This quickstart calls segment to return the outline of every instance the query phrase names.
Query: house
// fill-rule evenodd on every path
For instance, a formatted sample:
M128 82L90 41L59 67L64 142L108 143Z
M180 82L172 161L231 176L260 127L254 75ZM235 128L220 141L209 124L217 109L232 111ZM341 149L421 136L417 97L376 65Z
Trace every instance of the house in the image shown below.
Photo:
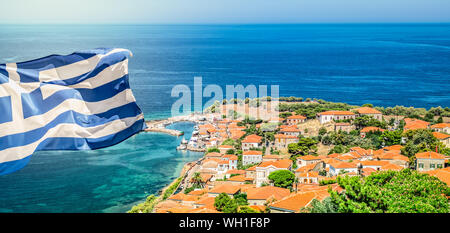
M299 115L294 115L287 117L286 121L288 125L296 125L300 123L302 123L306 121L306 117Z
M319 173L315 171L308 171L310 172L297 173L296 176L298 180L298 183L305 184L319 184Z
M287 149L289 144L294 143L298 143L299 139L298 137L290 135L281 134L277 134L273 137L275 137L275 148L278 150Z
M219 194L224 193L225 193L231 197L234 195L239 193L241 189L241 187L237 185L227 184L223 184L215 187L208 191L208 196L213 197L217 197Z
M253 148L260 148L261 146L262 141L262 137L255 134L253 134L245 137L242 141L242 150L245 151L249 150Z
M447 186L450 186L450 167L448 167L446 168L438 169L425 172L426 173L432 176L434 176L436 177L447 184Z
M450 123L441 123L432 125L431 126L430 128L437 132L443 133L450 134Z
M366 115L372 117L377 120L380 121L382 120L382 113L379 111L373 108L369 107L361 107L359 108L353 109L353 111L357 112L359 116L363 116Z
M404 131L413 130L422 129L426 129L428 128L430 123L422 120L411 118L404 118L405 123L404 130Z
M273 201L280 200L289 195L290 195L290 190L288 189L271 186L263 186L265 187L261 187L251 188L246 190L247 198L249 205L263 205L269 202Z
M365 138L366 134L370 132L383 132L386 130L382 129L383 128L368 126L370 127L364 127L360 132L360 136L363 138Z
M279 170L290 170L292 166L292 160L288 159L282 159L284 160L279 160L274 162L272 161L267 162L263 162L255 167L256 174L255 183L256 181L256 186L259 187L264 183L269 183L269 181L268 176L273 172Z
M308 207L314 199L321 201L330 195L328 192L328 186L308 185L300 185L300 189L296 193L292 193L288 196L278 201L273 202L269 206L270 213L296 213L301 212L303 208ZM336 184L329 185L332 190L339 192L343 190Z
M256 177L256 167L259 165L255 165L245 170L245 174L246 178L253 179L253 181Z
M450 135L445 133L438 132L434 132L432 133L434 137L435 137L441 141L446 147L450 147Z
M221 154L225 154L228 150L234 150L234 147L230 145L221 145L217 148L219 149Z
M230 176L234 174L234 175L238 174L236 175L246 175L246 171L245 170L241 170L231 169L227 171L225 175L225 179L226 177L227 179L231 177Z
M302 167L307 165L314 164L320 162L322 158L317 156L309 155L304 155L306 156L301 156L296 159L297 167Z
M224 155L220 158L223 160L228 161L228 166L227 170L237 169L238 157L236 155L228 154L226 155Z
M244 176L246 175L235 175L237 176L232 176L225 181L229 182L233 184L237 184L240 185L245 184L246 181L248 181L246 177Z
M322 112L317 114L317 118L318 118L321 124L322 124L333 121L340 120L355 119L356 114L350 111L325 111L327 112Z
M335 123L334 131L337 132L341 131L349 133L350 132L353 130L357 129L356 128L355 126L347 122L338 122L340 123Z
M415 155L416 159L416 170L421 171L428 171L437 169L444 168L445 162L446 157L443 155L435 152L429 151L428 152L424 152L418 153Z
M243 151L242 158L242 163L244 166L250 164L254 164L262 162L262 151L257 151L252 150L248 151Z
M280 129L280 133L284 134L285 135L289 135L298 137L302 132L301 131L298 127L297 125L291 125L285 126L287 125L282 125L282 127Z
M358 172L358 168L356 163L352 162L334 162L329 164L329 172L331 176L335 176L346 173L353 173L357 174Z

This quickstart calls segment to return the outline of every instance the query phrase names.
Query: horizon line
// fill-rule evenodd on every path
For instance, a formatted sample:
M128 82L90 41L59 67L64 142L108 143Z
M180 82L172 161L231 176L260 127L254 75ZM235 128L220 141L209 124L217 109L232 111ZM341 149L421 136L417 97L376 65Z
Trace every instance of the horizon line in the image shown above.
M95 23L73 22L56 23L42 22L36 22L26 23L18 22L4 23L0 23L0 25L337 25L360 24L358 25L370 24L374 25L379 24L389 24L393 25L397 24L450 24L450 21L446 21L442 22L258 22L250 23L252 22L244 23L237 23L233 22L225 23L227 22L219 23L161 23L139 22L128 22L120 23L116 22L108 23L101 22Z

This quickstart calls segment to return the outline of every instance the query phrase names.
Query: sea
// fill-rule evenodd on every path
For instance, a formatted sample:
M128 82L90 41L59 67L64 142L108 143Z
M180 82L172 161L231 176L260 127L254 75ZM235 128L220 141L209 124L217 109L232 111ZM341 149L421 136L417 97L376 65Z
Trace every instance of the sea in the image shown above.
M203 25L0 25L0 63L20 62L54 54L63 54L103 47L117 47L129 49L133 54L129 62L130 84L137 101L147 120L171 117L172 106L181 96L171 94L176 85L184 85L194 90L194 77L202 77L203 87L212 84L222 87L224 95L226 85L268 85L279 85L279 96L294 96L360 105L367 103L387 107L399 105L426 108L441 106L450 108L450 24L333 24ZM184 163L201 158L201 153L175 151L182 138L158 133L140 133L115 146L93 151L56 151L35 153L27 166L20 171L0 177L0 212L125 212L151 194L155 194L178 176ZM193 129L193 123L175 123L169 127L184 131L187 140Z

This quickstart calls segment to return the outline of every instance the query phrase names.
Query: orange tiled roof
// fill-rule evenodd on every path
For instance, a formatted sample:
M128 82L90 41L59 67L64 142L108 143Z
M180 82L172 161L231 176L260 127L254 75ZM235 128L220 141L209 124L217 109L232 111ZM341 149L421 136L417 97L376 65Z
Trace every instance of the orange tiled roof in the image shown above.
M253 135L249 135L244 138L245 139L241 141L244 143L260 143L262 138L262 137L255 134L251 134Z
M431 124L431 128L448 128L450 127L450 123L440 123L432 125Z
M352 162L353 163L347 162L337 162L339 163L335 163L329 164L335 168L341 168L339 169L346 168L356 168L357 166L357 164Z
M318 115L354 115L356 114L350 111L326 111L324 112L318 113Z
M240 170L232 169L230 170L229 170L225 173L228 174L245 174L245 170Z
M311 171L317 164L309 164L305 166L303 166L298 168L295 172L299 173Z
M450 138L450 135L438 132L434 132L432 133L435 138L436 136L436 138L441 140L445 139Z
M400 150L404 147L401 145L391 145L393 146L388 146L381 149L385 150Z
M446 183L448 187L449 185L450 187L450 167L448 167L446 168L438 169L425 172L426 173L432 176L434 176L438 178L442 181Z
M227 179L227 181L241 182L245 182L246 180L246 179L245 175L236 175L238 176L233 176Z
M290 190L288 189L281 188L272 186L263 186L265 187L261 187L251 188L246 190L247 195L247 199L252 200L266 200L270 198L273 198L277 200L280 200L290 194Z
M234 147L230 145L221 145L217 148L222 149L233 149Z
M249 151L243 151L243 155L262 155L262 151L251 150Z
M441 154L435 152L429 151L428 152L424 152L418 153L414 156L416 156L416 158L423 159L445 159L445 156Z
M266 206L262 205L249 205L249 207L255 210L260 212L264 212L266 210Z
M377 127L363 127L365 128L361 129L361 132L366 133L370 132L379 131L384 132L385 130L381 128Z
M237 193L240 189L240 187L235 185L229 184L224 184L215 187L210 190L209 189L209 193L219 193L233 194Z
M395 164L389 163L385 165L384 165L379 169L384 170L391 170L398 171L403 169L403 167Z
M297 137L293 135L275 134L277 135L274 135L275 138L286 139L296 139Z
M293 125L288 127L284 127L279 131L286 132L301 132L301 130L296 126L298 125Z
M416 119L409 118L405 118L404 120L406 124L405 123L404 130L404 131L411 130L421 129L425 129L428 128L429 122L424 121Z
M285 210L289 210L294 212L298 212L302 208L308 206L312 200L318 197L318 194L315 192L300 192L302 193L297 193L287 197L279 201L275 202L270 205L270 207L272 207Z
M292 160L288 159L281 159L283 160L273 161L266 161L261 163L256 167L266 167L273 166L277 168L283 168L288 169L292 164Z
M298 174L298 177L303 177L301 178L306 177L319 177L319 176L318 172L314 171L309 171L311 172L306 172Z
M360 114L381 114L381 112L373 108L367 107L359 107L361 108L352 109L358 112Z

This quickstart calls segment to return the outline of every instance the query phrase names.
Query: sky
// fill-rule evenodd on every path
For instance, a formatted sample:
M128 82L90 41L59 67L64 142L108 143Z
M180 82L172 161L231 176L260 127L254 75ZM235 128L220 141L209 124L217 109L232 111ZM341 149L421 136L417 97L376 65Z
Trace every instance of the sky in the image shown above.
M450 22L450 0L69 0L0 0L0 23L9 24L54 23L65 23L98 24L111 23L116 24L125 23L178 24L207 24L234 23L241 24L264 23L367 23L390 22L396 23L419 22L429 23L436 22Z

